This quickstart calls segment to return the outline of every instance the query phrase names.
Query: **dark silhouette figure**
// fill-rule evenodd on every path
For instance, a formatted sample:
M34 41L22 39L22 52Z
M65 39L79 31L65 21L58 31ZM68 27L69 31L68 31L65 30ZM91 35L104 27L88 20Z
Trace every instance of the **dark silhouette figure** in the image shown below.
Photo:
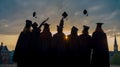
M52 33L50 31L49 24L45 23L44 26L44 28L42 32L41 33L42 48L43 56L48 56L49 54L49 50L51 45Z
M67 59L66 63L67 61L68 63L67 67L69 64L69 66L73 65L71 66L77 66L78 58L78 36L77 31L78 33L78 27L77 29L74 25L71 29L71 33L72 34L68 35L67 43L66 47L67 45L67 53L65 53L69 55L66 57Z
M31 44L32 44L30 47L31 56L34 58L31 58L31 64L33 64L35 66L40 66L44 65L44 61L43 63L44 60L43 55L43 51L42 48L43 50L42 45L41 33L40 35L41 31L41 28L44 23L48 20L48 18L42 22L38 28L38 25L35 21L32 25L32 29L33 27L32 32L32 40L31 38L32 42Z
M42 30L40 37L41 37L42 47L41 45L42 53L43 58L42 56L43 61L41 62L44 62L47 67L49 63L49 65L53 64L51 63L52 61L50 60L52 60L50 55L51 51L51 45L52 35L50 31L49 24L45 23L44 26L43 32Z
M97 23L97 26L95 32L94 31L92 35L93 41L93 49L92 60L91 65L92 63L92 67L110 67L109 60L109 51L108 46L106 33L104 33L104 31L102 29L102 24L104 23Z
M16 44L15 51L13 57L13 61L17 63L17 67L35 67L48 66L48 65L53 67L56 66L56 67L59 66L73 66L78 67L82 66L87 67L110 67L109 58L109 51L108 46L106 33L102 30L102 24L104 23L97 23L97 26L95 32L94 31L92 37L90 36L88 31L89 29L89 27L84 25L83 28L82 34L79 37L78 34L78 27L77 29L74 25L71 29L71 32L69 36L68 34L68 39L64 38L66 37L64 33L63 34L64 22L68 15L65 11L62 15L62 19L60 21L59 25L57 25L57 33L52 36L52 33L51 35L49 24L45 23L49 18L48 18L45 20L38 26L38 25L35 21L32 25L32 21L28 20L26 20L26 24L23 31L20 34L18 40ZM87 10L86 9L83 11L84 15L88 16ZM37 18L36 13L37 12L33 12L33 17ZM44 25L43 31L41 33L41 27ZM31 31L31 27L33 28Z
M52 42L52 50L53 48L52 52L53 56L57 57L54 59L58 59L54 61L57 61L56 65L57 63L58 67L60 64L61 66L64 65L65 61L64 63L65 55L65 34L63 32L64 19L68 16L67 15L66 13L63 13L62 17L63 16L61 20L59 25L57 25L57 33L53 35Z
M31 43L32 42L30 47L31 57L32 57L31 60L31 64L35 65L35 66L39 65L39 63L41 60L40 61L41 57L40 57L42 53L41 47L41 43L40 32L41 31L39 27L38 29L38 25L35 21L32 25L32 29L33 27L32 32L32 37L31 41L32 39ZM39 62L38 63L38 61L39 61Z
M78 47L78 33L77 35L78 30L74 25L71 30L71 34L69 35L68 36L68 44L69 42L68 46L70 51L69 50L69 55L72 56L76 56L77 55Z
M62 27L61 26L57 26L57 30L58 32L54 35L53 36L52 41L52 45L54 50L53 54L54 52L54 54L57 58L57 60L58 64L62 64L64 62L63 59L65 58L63 58L65 55L65 35L62 31Z
M92 42L92 38L89 34L88 29L89 31L89 27L84 25L83 28L82 34L79 36L79 57L80 65L83 65L85 67L90 67L90 60L91 52Z
M17 41L14 54L13 57L13 61L17 63L17 67L27 67L31 64L29 64L29 59L31 59L29 52L30 50L29 49L31 42L30 44L31 40L31 29L32 21L28 20L26 20L26 24L23 31L21 32Z

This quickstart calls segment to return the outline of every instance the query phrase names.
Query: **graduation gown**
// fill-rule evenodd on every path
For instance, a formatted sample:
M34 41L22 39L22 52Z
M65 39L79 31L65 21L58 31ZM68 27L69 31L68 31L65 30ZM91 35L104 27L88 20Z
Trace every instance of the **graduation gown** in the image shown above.
M91 65L92 63L92 67L106 67L110 67L109 60L109 51L108 47L107 38L106 34L102 31L96 31L92 34L93 42L93 49L92 60ZM96 66L96 65L97 65L98 66Z
M15 49L13 56L13 61L16 62L18 67L24 67L29 66L29 62L30 58L31 58L29 52L30 54L29 50L30 52L29 48L31 43L31 32L21 32L17 41Z
M53 35L52 42L53 53L52 51L54 58L55 56L56 61L55 59L56 62L54 62L58 65L64 66L63 65L66 63L64 62L65 56L65 34L63 33L55 33L57 34Z
M86 67L90 67L91 56L92 42L92 37L90 35L86 34L81 34L79 37L79 41L78 39L79 43L79 57L80 65L84 65Z

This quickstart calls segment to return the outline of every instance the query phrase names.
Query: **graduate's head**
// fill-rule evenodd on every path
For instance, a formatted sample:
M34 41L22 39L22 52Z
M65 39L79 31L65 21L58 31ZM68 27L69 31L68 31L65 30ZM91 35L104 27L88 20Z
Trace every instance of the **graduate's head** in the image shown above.
M33 29L37 28L38 25L35 21L32 25Z
M78 28L74 26L71 28L71 34L76 35L78 31Z
M57 24L57 31L58 33L62 33L63 31L63 26L58 26Z
M49 26L51 25L47 23L43 24L44 26L43 32L44 31L45 32L49 32L50 30Z
M30 20L26 20L26 25L25 26L26 28L30 28L32 24L32 21Z
M101 22L97 23L95 24L97 24L96 31L103 32L102 27L102 25L105 23L99 23Z
M82 33L84 34L88 34L89 26L83 25L83 29Z
M99 26L101 29L101 26L105 23L96 23L98 28Z
M25 23L26 21L25 28L24 26L23 32L31 32L31 28L32 22L31 20L26 20Z

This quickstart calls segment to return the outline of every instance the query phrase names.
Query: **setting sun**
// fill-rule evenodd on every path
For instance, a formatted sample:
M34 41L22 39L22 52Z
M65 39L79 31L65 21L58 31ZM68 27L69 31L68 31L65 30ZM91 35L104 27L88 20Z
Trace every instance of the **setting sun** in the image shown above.
M65 39L68 40L68 36L66 34Z

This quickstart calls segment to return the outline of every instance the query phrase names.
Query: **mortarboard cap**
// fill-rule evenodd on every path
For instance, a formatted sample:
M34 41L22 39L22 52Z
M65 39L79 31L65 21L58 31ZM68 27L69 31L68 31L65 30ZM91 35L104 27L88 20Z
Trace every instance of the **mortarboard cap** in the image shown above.
M32 25L32 21L30 20L26 20L26 26L27 28L31 26Z
M83 25L84 30L83 28L84 31L88 31L89 30L89 26Z
M77 31L78 31L78 28L74 26L73 25L72 30Z
M57 29L62 29L64 27L62 26L57 25Z
M32 27L37 27L38 25L35 21L32 25Z
M96 23L98 27L99 27L103 26L101 25L105 23L99 23L101 22L97 23Z
M50 26L50 24L46 23L42 24L47 27L48 26Z
M83 14L87 16L88 16L88 13L86 9L84 9Z
M63 12L62 16L65 18L69 15L65 12Z

